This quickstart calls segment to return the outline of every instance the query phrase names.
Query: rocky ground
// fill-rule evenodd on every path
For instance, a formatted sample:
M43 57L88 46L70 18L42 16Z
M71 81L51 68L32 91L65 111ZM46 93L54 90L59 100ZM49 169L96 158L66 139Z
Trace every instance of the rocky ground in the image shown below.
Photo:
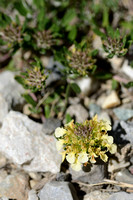
M0 124L1 122L0 134L0 199L3 200L15 199L20 200L133 200L133 88L127 89L121 85L121 89L119 93L115 90L112 90L111 82L109 81L99 83L90 78L84 78L77 80L77 84L80 86L81 90L80 96L69 98L69 106L66 112L76 119L76 121L81 122L92 117L97 113L99 117L109 119L112 123L112 130L109 134L113 136L118 148L115 155L110 155L108 163L99 163L86 167L79 172L75 172L69 167L67 162L61 163L61 158L56 149L55 144L54 129L66 122L56 118L45 119L44 123L39 123L30 116L28 118L28 111L25 102L21 95L25 91L14 79L14 73L10 71L1 71L0 76ZM115 58L110 61L113 70L117 70L120 72L115 78L121 82L131 79L133 79L133 69L129 68L127 60ZM57 73L53 73L49 78L49 82L58 79Z

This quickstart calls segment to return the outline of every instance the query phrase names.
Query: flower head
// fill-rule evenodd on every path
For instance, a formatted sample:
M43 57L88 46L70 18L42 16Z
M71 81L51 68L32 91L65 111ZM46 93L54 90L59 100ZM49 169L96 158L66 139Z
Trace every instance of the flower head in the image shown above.
M81 169L82 165L88 163L86 162L94 163L96 162L96 158L99 157L105 162L107 162L108 158L106 154L107 150L108 151L113 154L116 152L116 146L113 142L113 138L112 136L108 136L107 131L107 130L111 130L111 126L110 123L104 120L98 120L97 115L90 120L87 120L82 123L77 123L75 124L73 120L67 124L62 128L58 127L55 131L55 135L58 141L56 142L57 150L61 151L62 157L62 162L66 158L67 161L71 164L71 168L77 171Z

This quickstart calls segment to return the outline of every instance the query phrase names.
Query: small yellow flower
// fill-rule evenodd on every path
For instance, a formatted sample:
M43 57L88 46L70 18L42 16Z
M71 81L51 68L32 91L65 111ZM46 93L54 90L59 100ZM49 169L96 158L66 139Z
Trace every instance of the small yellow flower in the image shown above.
M78 161L82 163L86 163L88 160L88 154L86 152L82 152L78 154Z
M61 140L56 141L56 147L58 151L62 149L63 147L64 140L61 139Z
M59 128L56 128L55 132L55 136L58 138L66 134L66 130L63 128L57 127Z
M75 158L75 153L73 152L71 152L67 154L66 159L69 163L73 164L75 162L76 156Z
M77 160L79 159L76 159L75 163L71 164L71 168L76 171L80 171L81 169L82 164Z

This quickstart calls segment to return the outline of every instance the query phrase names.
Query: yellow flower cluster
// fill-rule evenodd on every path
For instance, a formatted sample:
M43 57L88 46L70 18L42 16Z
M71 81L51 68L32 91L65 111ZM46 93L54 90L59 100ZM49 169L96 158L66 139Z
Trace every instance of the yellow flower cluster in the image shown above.
M82 166L82 164L86 164L89 162L94 163L96 162L95 158L100 156L101 159L105 162L107 162L108 158L106 154L107 150L108 151L113 154L115 153L117 148L115 144L113 144L113 138L112 136L108 136L107 131L111 131L111 127L110 122L102 120L98 120L96 115L95 115L92 120L87 120L83 123L76 123L75 125L73 120L67 124L62 128L58 127L55 131L55 136L57 139L56 145L57 149L62 155L62 162L63 162L65 158L71 164L71 168L76 171L80 170Z

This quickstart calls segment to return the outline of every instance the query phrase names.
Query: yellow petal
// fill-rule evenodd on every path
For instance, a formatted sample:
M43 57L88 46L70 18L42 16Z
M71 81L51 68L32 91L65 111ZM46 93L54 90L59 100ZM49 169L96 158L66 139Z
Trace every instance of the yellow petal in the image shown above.
M112 123L108 120L105 121L105 126L108 131L110 131L112 129L111 124Z
M73 152L69 153L68 154L66 157L66 159L69 163L73 164L71 163L74 163L76 158L75 157L75 153Z
M74 120L71 120L70 122L65 125L65 127L71 127L69 128L73 129L74 122L73 124Z
M75 163L71 164L71 168L75 171L80 171L81 169L82 164L77 160Z
M95 121L97 121L98 115L97 117L97 113L93 118L92 120Z
M65 151L60 153L62 156L62 163L64 161L66 156L66 152Z
M65 133L66 135L66 130L63 128L58 127L57 129L56 127L55 134L55 135L57 138L63 136Z
M58 151L63 147L64 140L58 140L56 143L56 147Z
M114 144L112 144L108 149L112 155L113 154L116 153L117 149L117 146Z
M82 163L86 163L88 160L88 154L86 152L82 152L78 154L78 161Z
M108 144L112 144L113 142L113 137L112 136L108 136L107 138Z
M105 163L106 161L107 163L108 157L105 153L102 153L101 152L100 157Z

